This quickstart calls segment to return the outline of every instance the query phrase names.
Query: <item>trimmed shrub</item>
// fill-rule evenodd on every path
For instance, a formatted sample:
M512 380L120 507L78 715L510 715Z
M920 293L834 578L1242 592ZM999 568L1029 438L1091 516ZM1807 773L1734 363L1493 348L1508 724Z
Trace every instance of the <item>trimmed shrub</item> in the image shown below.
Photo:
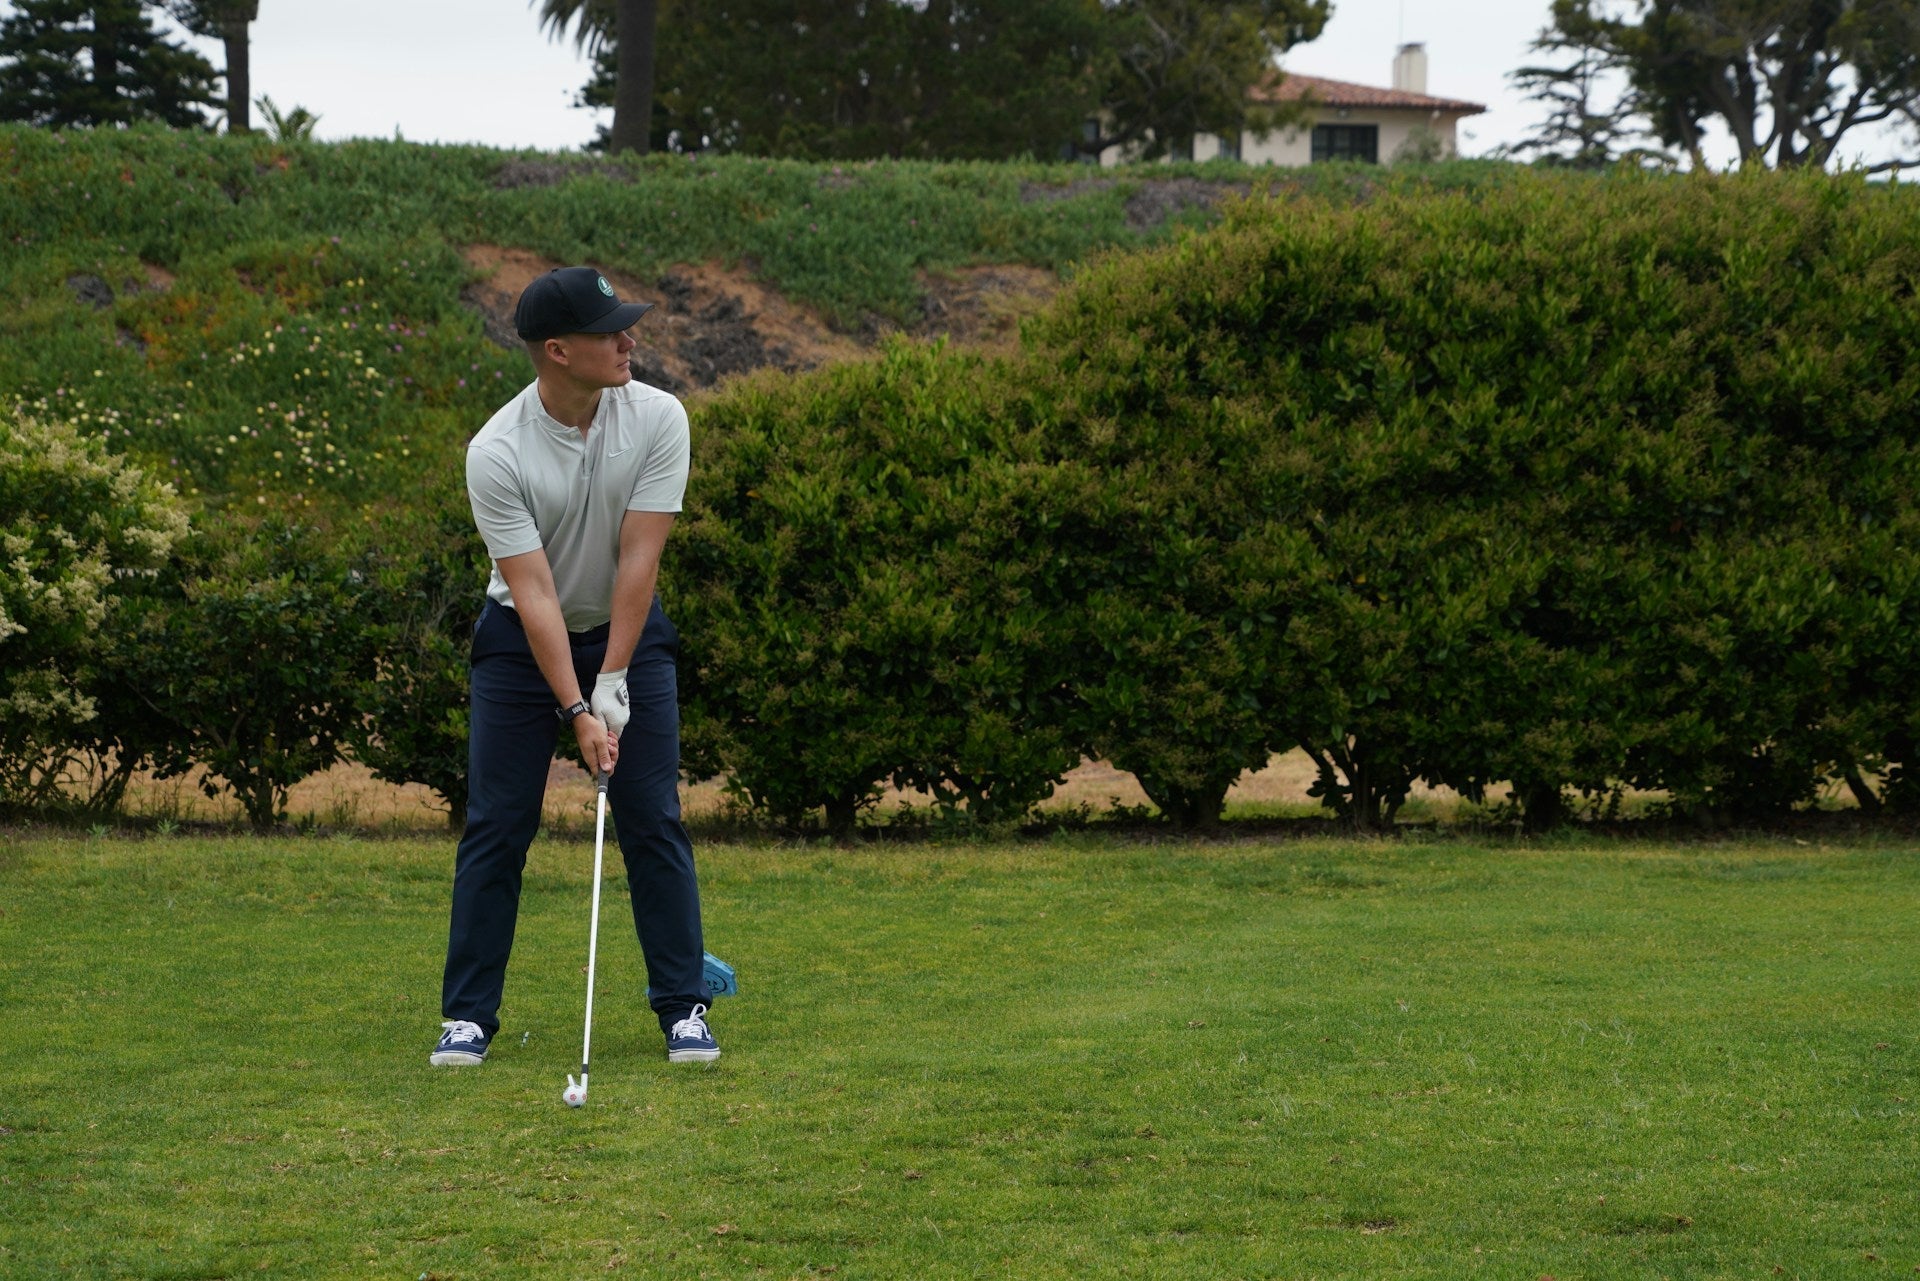
M1234 778L1296 743L1318 762L1317 795L1355 827L1387 824L1419 779L1483 793L1504 780L1534 827L1636 786L1705 823L1770 818L1847 787L1865 807L1920 808L1920 247L1911 192L1822 175L1572 176L1474 168L1454 191L1395 182L1351 201L1366 176L1342 176L1332 199L1249 199L1211 231L1089 268L1004 361L899 343L868 364L744 383L695 409L697 470L662 588L686 638L687 758L784 822L848 831L886 782L930 789L946 812L992 823L1023 815L1084 752L1132 770L1173 821L1212 823ZM493 213L548 239L515 242L640 271L667 260L665 242L591 248L636 198L688 228L680 245L790 247L789 282L858 256L855 210L893 209L885 282L835 296L841 314L908 307L914 269L991 254L1044 170L868 168L840 176L761 162L600 164L507 189L504 157L378 146L268 153L224 139L204 150L145 134L64 142L0 130L0 153L22 161L21 324L65 335L14 353L19 386L207 484L334 503L417 474L413 459L494 400L509 357L446 361L475 328L456 300L464 268L398 204L373 203L340 246L319 212L289 216L319 188L347 214L350 159L421 178L403 205L445 211L443 234L474 238ZM479 567L463 508L434 500L351 554L281 522L260 537L221 532L158 580L128 579L89 639L104 678L61 676L118 737L83 748L104 759L221 762L257 822L272 820L290 780L352 741L382 777L462 787L465 625ZM5 742L20 794L44 786L53 746ZM345 674L274 628L324 617ZM86 207L87 247L53 253L48 211ZM180 267L171 290L128 287L145 260ZM1045 260L1124 239L1086 224ZM1124 192L1061 190L1112 223ZM119 286L110 309L77 310L74 292ZM135 186L74 205L72 193L121 180ZM438 375L398 374L382 350ZM259 396L296 375L299 398ZM778 190L777 217L747 198Z
M1216 557L1243 554L1282 600L1233 668L1171 663L1149 679L1164 689L1190 669L1219 696L1264 697L1272 739L1298 741L1321 762L1323 796L1357 823L1383 820L1415 777L1467 788L1508 778L1538 820L1560 812L1568 788L1599 794L1623 782L1669 792L1681 810L1728 818L1775 813L1808 800L1824 781L1895 759L1911 745L1911 639L1911 548L1869 534L1911 519L1920 474L1916 445L1920 256L1909 196L1819 174L1692 181L1622 176L1585 184L1523 176L1494 198L1390 195L1358 208L1263 200L1240 205L1219 230L1093 270L1028 331L1027 377L1050 380L1034 402L1053 419L1058 449L1157 499L1135 548L1170 565L1164 578L1134 570L1139 606L1220 619L1228 606L1177 560L1180 542L1199 537ZM1258 753L1253 723L1227 743L1216 704L1204 716L1160 725L1223 776ZM1318 558L1255 550L1266 514L1310 536ZM1868 708L1855 698L1873 670L1903 673L1898 693ZM1105 745L1117 763L1153 746L1109 723Z
M389 505L367 517L361 561L370 580L365 609L373 660L367 683L354 700L364 715L346 730L352 756L378 778L394 784L423 783L447 801L449 826L456 832L464 828L467 801L469 658L473 630L489 576L490 561L472 520L461 469L450 465L424 480L417 506Z
M1249 200L1213 231L1093 268L1027 330L1020 358L998 363L898 346L883 362L723 396L701 415L700 501L680 578L697 647L707 764L730 769L756 803L790 818L823 803L842 831L885 778L933 786L979 810L1044 794L1053 773L1017 774L1084 749L1131 770L1176 823L1211 823L1235 777L1296 743L1318 763L1316 795L1355 827L1388 824L1418 779L1478 795L1506 780L1528 824L1543 827L1628 785L1667 793L1673 810L1709 821L1777 816L1844 782L1867 804L1911 804L1920 651L1914 626L1920 249L1908 195L1814 174L1692 181L1626 175L1580 182L1520 174L1496 193L1386 194L1364 206ZM954 754L999 698L991 788Z
M697 411L693 484L686 515L670 543L662 593L686 640L687 755L695 772L727 773L734 789L754 806L792 826L823 810L828 829L843 836L888 780L932 789L946 807L992 823L1019 817L1080 757L1062 729L1059 637L1043 585L1066 570L1048 531L1050 494L1023 462L1005 417L987 413L980 391L993 366L979 358L895 341L878 360L746 383Z
M69 806L110 810L118 803L138 757L111 751L100 723L101 660L115 633L109 624L128 582L154 574L188 533L188 516L173 491L65 422L43 422L14 410L0 411L0 805L22 808Z
M256 829L268 829L284 816L288 788L340 760L348 735L363 717L358 701L378 657L367 615L370 583L362 569L349 563L331 533L275 515L256 521L229 514L198 532L170 576L128 603L125 631L108 675L122 695L118 719L164 779L202 766L201 788L211 797L231 791Z
M1457 756L1470 734L1487 735L1489 708L1450 708L1426 695L1521 658L1501 624L1509 599L1541 571L1534 563L1510 566L1488 548L1488 521L1445 501L1405 474L1430 462L1337 385L1377 360L1377 336L1325 318L1359 292L1375 264L1373 239L1340 211L1265 206L1241 211L1230 231L1192 238L1163 253L1111 261L1091 272L1029 330L1023 377L1055 458L1088 474L1088 491L1105 503L1072 551L1087 592L1063 603L1062 624L1082 629L1090 662L1073 675L1084 718L1079 735L1097 753L1134 772L1157 805L1178 823L1211 823L1236 777L1298 742L1320 766L1316 793L1357 826L1388 822L1417 777L1432 771L1421 745L1446 740L1460 781L1472 787L1474 770ZM1332 325L1318 343L1296 341L1303 317Z
M1039 392L1024 402L1050 452L1056 501L1048 532L1056 560L1046 600L1051 646L1060 653L1067 737L1086 752L1133 772L1156 805L1180 826L1208 825L1218 817L1226 791L1243 770L1265 765L1282 732L1272 711L1276 700L1299 676L1266 639L1290 627L1302 590L1319 574L1322 559L1306 532L1288 519L1282 503L1237 502L1219 484L1222 473L1279 475L1287 463L1266 439L1236 431L1238 425L1209 416L1176 445L1123 410L1074 434L1073 401L1051 399L1051 392L1071 396L1072 374L1015 381Z

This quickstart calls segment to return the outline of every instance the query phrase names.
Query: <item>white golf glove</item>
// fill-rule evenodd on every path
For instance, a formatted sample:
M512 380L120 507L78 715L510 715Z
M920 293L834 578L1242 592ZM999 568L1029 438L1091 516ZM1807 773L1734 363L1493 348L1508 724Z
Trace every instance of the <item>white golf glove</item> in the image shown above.
M625 671L603 672L598 675L590 701L590 708L594 716L601 720L611 734L619 735L630 720L630 712Z

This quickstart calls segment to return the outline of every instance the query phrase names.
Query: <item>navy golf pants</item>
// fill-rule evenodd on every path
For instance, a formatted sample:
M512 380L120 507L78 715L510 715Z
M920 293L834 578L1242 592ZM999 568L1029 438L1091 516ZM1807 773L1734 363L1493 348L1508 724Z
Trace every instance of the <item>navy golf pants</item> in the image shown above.
M470 683L469 788L466 829L457 851L448 949L443 982L443 1018L472 1021L494 1036L514 933L527 851L538 829L551 761L562 729L553 693L540 672L516 612L489 600L474 628ZM691 844L680 819L676 633L656 596L628 670L631 719L619 739L619 758L608 786L608 807L627 872L634 923L646 964L652 1004L663 1029L707 999L698 890ZM591 690L604 658L608 628L571 635L574 667L583 690Z

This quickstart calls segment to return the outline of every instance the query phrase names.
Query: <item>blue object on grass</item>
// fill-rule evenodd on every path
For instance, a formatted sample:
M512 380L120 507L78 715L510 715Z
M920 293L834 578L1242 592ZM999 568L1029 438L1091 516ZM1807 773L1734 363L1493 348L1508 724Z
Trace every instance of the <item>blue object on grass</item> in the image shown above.
M734 968L726 962L708 953L703 953L703 976L709 991L715 997L737 995L738 991Z
M709 953L703 953L703 978L710 995L715 998L739 994L734 967ZM650 1001L653 990L649 987L646 994Z

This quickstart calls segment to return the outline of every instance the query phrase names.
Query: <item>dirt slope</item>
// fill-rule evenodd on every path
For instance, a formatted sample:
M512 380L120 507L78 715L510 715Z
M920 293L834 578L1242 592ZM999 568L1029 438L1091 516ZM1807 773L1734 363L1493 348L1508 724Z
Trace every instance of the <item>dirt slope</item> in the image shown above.
M710 264L678 264L652 281L606 271L621 298L657 304L633 330L640 345L632 357L638 378L677 394L713 387L733 375L769 366L796 371L863 356L880 339L880 330L856 336L836 331L809 309L788 300L743 270ZM924 278L923 321L911 331L922 338L946 334L956 343L1004 345L1013 341L1020 319L1045 303L1059 288L1053 273L1025 266L988 266ZM483 278L463 291L462 299L480 315L488 337L506 347L518 347L511 317L518 294L536 277L563 264L522 249L483 244L467 247L464 258Z

